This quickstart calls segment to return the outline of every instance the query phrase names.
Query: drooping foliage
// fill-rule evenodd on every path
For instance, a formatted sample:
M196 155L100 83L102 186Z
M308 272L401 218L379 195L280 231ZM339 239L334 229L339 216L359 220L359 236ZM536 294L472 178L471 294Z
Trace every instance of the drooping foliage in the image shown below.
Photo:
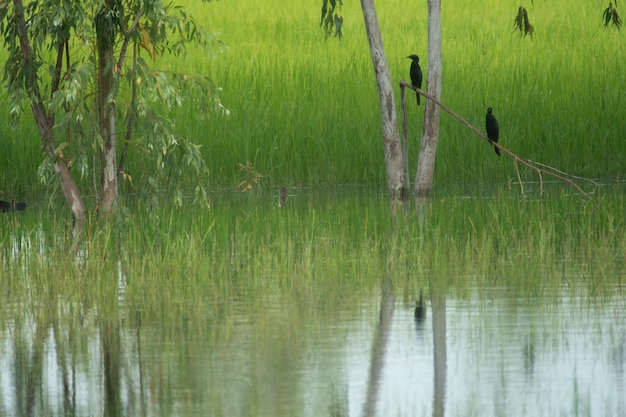
M342 32L343 18L338 12L341 8L342 4L342 0L323 0L321 13L320 26L323 27L327 38L333 34L341 40L343 36Z
M201 195L205 190L198 184L207 174L199 146L178 135L166 112L174 107L191 106L196 114L228 113L218 99L218 89L210 78L202 74L190 74L170 69L157 69L162 56L184 56L191 44L199 45L201 51L210 51L220 46L219 41L197 23L187 8L158 0L93 0L87 1L65 0L43 0L23 5L22 0L12 0L0 4L0 27L7 53L3 82L7 86L10 99L10 115L15 122L29 107L33 109L46 157L39 169L42 180L52 184L64 183L56 180L60 165L67 165L69 174L78 184L83 194L88 186L97 197L101 193L106 171L115 173L107 181L116 181L115 177L127 182L135 190L148 190L153 196L165 190L172 193L179 204L183 190L179 177L184 171L186 178L194 178L193 183ZM112 161L102 157L106 149L111 150ZM46 138L42 131L50 131Z
M519 30L521 36L523 35L524 37L528 35L532 38L533 33L534 29L533 25L529 21L528 12L526 8L521 5L518 9L518 13L515 18L514 23L514 28L513 32Z
M514 27L513 32L518 31L520 32L520 36L524 36L530 35L531 39L535 28L530 24L528 16L528 11L524 6L519 6L517 15L514 20ZM611 24L619 30L622 24L622 20L617 11L617 0L615 0L615 8L612 2L609 2L609 6L603 11L603 16L604 26L607 27Z
M609 6L603 11L604 26L607 27L610 23L614 26L619 30L622 24L622 20L617 11L616 7L613 7L612 2L609 2ZM616 0L614 5L617 6L617 0Z

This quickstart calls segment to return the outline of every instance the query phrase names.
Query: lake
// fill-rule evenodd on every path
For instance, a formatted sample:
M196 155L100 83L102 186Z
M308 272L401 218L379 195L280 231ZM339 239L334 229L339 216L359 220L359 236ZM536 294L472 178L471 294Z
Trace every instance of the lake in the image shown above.
M376 221L389 213L385 198L356 196L352 203L328 198L322 208L307 202L282 212L274 204L233 212L233 203L179 219L160 216L159 233L130 225L126 243L107 247L115 263L99 255L112 239L105 231L87 232L88 245L76 260L65 262L52 258L48 233L57 226L33 227L41 219L15 218L2 224L3 297L0 307L0 416L200 416L626 416L626 303L623 262L624 237L621 220L605 228L612 210L595 209L600 225L569 226L570 219L585 219L591 209L562 195L545 204L535 226L545 237L522 239L533 228L521 221L519 228L498 207L499 223L507 222L512 237L505 251L497 240L473 239L482 227L491 227L495 197L448 197L434 202L430 219L450 216L469 219L451 224L449 230L424 229L418 237L411 234L421 226L411 223L394 244L398 226ZM437 242L441 236L450 238L435 256L423 241ZM528 201L515 202L516 207L533 209ZM202 229L203 239L189 231ZM157 234L163 238L158 244L150 240ZM416 314L420 291L424 297ZM580 228L581 240L571 231ZM396 246L409 248L398 254Z
M430 301L424 301L425 318L415 319L413 303L396 302L385 338L380 332L380 298L352 300L350 306L331 306L328 310L276 304L271 310L249 315L244 301L238 304L236 313L221 320L208 313L194 322L138 319L138 312L120 308L120 317L112 320L98 318L98 311L79 311L81 306L58 306L63 309L74 309L78 317L68 322L45 324L32 320L6 322L0 338L0 411L3 416L40 415L108 415L321 416L399 415L404 416L487 416L570 416L585 415L620 416L626 409L626 303L622 288L615 288L615 294L591 299L581 288L560 288L541 296L517 298L497 288L474 288L469 295L439 297L443 307L434 316ZM445 359L438 370L443 383L435 385L435 353L433 320L437 314L444 327L445 336L437 347ZM373 409L367 409L368 397L373 395Z

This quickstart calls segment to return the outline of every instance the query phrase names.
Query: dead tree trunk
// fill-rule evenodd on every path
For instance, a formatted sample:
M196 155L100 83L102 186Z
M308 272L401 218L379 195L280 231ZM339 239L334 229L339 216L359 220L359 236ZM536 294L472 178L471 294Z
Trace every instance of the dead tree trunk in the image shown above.
M397 118L391 78L385 54L376 12L373 0L360 0L363 13L368 40L378 88L381 111L382 127L388 190L393 203L408 197L408 186L403 179L403 164L402 151L397 124Z
M430 100L426 100L424 123L414 190L416 196L424 196L429 195L432 187L438 136L440 111L438 106ZM441 98L442 78L442 53L440 0L428 0L428 67L427 90L429 94L439 99Z

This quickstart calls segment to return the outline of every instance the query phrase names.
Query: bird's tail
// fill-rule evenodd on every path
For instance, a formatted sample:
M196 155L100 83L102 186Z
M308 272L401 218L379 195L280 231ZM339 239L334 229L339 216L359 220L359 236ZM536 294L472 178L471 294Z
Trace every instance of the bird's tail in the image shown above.
M417 104L418 105L420 105L420 94L416 92Z
M495 153L499 156L501 155L498 147L494 146Z

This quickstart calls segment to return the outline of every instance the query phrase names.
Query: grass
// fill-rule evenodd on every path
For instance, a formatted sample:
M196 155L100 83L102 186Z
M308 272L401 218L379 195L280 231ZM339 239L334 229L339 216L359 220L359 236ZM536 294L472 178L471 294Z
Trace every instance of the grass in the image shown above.
M184 210L162 205L148 215L141 200L129 201L130 217L110 224L90 216L78 256L66 256L72 227L62 207L48 212L36 209L0 215L0 316L0 331L14 350L17 369L35 369L37 355L54 336L55 351L66 352L78 369L91 369L91 358L106 350L110 341L122 364L127 356L138 357L145 387L188 387L180 403L205 408L206 393L217 398L209 404L224 404L223 389L232 385L232 379L256 381L260 372L262 384L253 383L253 392L276 386L287 377L289 386L299 386L302 366L321 348L324 366L315 368L313 386L321 382L325 391L342 365L326 354L326 343L356 350L354 331L369 333L379 320L374 300L379 300L383 281L390 282L397 297L398 316L410 320L415 301L422 290L427 300L432 293L447 294L453 305L469 299L467 314L480 314L483 305L499 300L507 307L533 305L562 321L558 308L563 299L574 299L583 315L589 314L590 303L608 304L622 293L626 239L624 183L597 189L591 203L560 185L546 187L546 196L540 200L534 192L521 199L517 187L438 188L422 214L401 211L395 220L390 219L387 192L377 187L335 187L328 189L292 189L286 208L278 208L278 192L212 192L212 207L189 206ZM159 394L139 407L166 407L179 397ZM237 404L261 404L274 398L270 392L252 400L237 394ZM537 338L550 342L554 336L543 331ZM486 329L495 329L492 321L485 319ZM524 335L535 326L532 322L524 328ZM99 379L103 368L96 359Z
M49 298L109 305L122 291L126 304L148 314L172 314L179 318L202 314L226 315L243 299L257 312L278 305L297 305L304 309L322 307L376 294L382 279L388 276L406 300L414 300L422 289L449 288L462 294L475 287L501 288L521 296L584 282L590 294L610 293L621 281L626 244L624 217L625 202L622 184L598 190L593 202L584 203L580 196L567 195L562 187L554 187L544 200L520 199L516 189L497 188L480 196L454 196L447 191L434 198L423 215L408 213L390 221L385 191L361 188L336 191L302 192L292 196L286 209L277 208L277 197L269 193L254 194L220 193L211 209L194 207L184 212L165 207L150 215L138 207L129 221L109 227L92 218L87 227L85 242L76 260L63 255L69 240L70 226L61 212L49 219L32 211L19 216L3 216L1 239L2 291L27 304ZM123 292L118 285L121 277L125 283Z
M344 5L344 41L325 40L310 3L298 2L285 11L270 1L228 0L192 8L212 31L220 32L229 49L215 55L195 50L182 63L160 56L157 65L210 75L223 89L222 100L232 116L200 115L187 106L169 114L184 135L203 145L203 153L212 172L208 180L210 188L232 188L259 172L264 191L211 193L211 208L191 207L177 211L166 205L146 214L145 202L126 197L131 216L110 227L91 216L79 260L63 257L71 229L64 206L48 208L38 198L43 192L35 171L42 157L32 118L27 114L15 130L2 123L0 189L9 196L32 195L32 211L0 217L0 256L3 293L15 296L2 298L0 311L7 312L7 303L16 299L35 305L43 298L53 296L90 305L114 302L120 276L126 277L125 300L147 312L165 314L162 305L172 306L181 317L211 308L212 314L227 317L236 300L246 299L260 311L281 301L306 308L375 292L382 277L391 277L411 301L422 288L442 285L463 292L472 286L498 286L525 294L582 277L593 294L609 290L622 275L625 241L623 184L600 188L586 204L568 188L550 187L546 199L533 198L533 184L527 184L525 199L511 182L515 177L513 166L447 116L442 116L434 196L425 219L411 213L392 222L385 192L379 189L385 181L376 89L359 7ZM444 66L443 101L482 129L486 106L493 107L502 129L502 145L520 154L578 175L604 178L623 175L624 149L617 137L625 129L621 96L625 82L620 60L623 47L619 32L593 24L580 25L584 16L595 16L591 3L570 7L561 0L529 6L535 33L533 41L510 33L515 9L495 1L466 4L458 1L444 4ZM408 77L409 53L419 53L426 69L426 9L421 4L407 13L405 4L392 0L378 8L393 83ZM410 101L412 169L414 173L421 113ZM287 184L292 194L286 210L278 210L273 190L276 184ZM130 160L127 172L139 181L150 164ZM368 184L326 192L323 185ZM534 174L522 171L525 180L536 180Z
M223 155L248 160L277 183L382 183L384 179L377 97L369 54L358 6L344 7L344 17L349 23L343 43L321 40L322 34L312 29L316 24L316 15L294 12L286 26L269 3L251 9L246 2L224 2L207 7L209 26L220 32L229 49L213 61L199 59L198 67L224 83L223 103L232 110L231 120L211 120L202 131L214 132L214 139L207 144L207 154L220 182L234 175L235 161ZM602 177L622 174L624 153L617 136L623 124L619 88L624 82L618 56L622 47L618 32L604 29L601 23L582 25L584 16L595 16L590 4L574 9L558 2L528 7L536 29L533 41L510 33L515 9L494 1L462 6L459 2L443 6L444 60L443 100L482 130L486 107L493 106L501 124L503 145L524 156L579 175ZM513 164L492 157L485 144L448 116L443 115L436 176L436 181L502 181L514 176ZM378 10L393 82L408 78L409 61L405 57L411 52L419 52L426 66L426 26L424 5L408 14L402 2L388 2ZM423 109L408 108L411 124L411 172L414 172ZM247 21L247 28L235 32L228 28L238 26Z
M180 133L203 145L203 154L212 172L207 184L212 188L235 187L243 180L238 164L250 163L264 178L262 185L384 184L385 180L378 99L361 13L358 5L344 5L344 41L326 40L318 24L319 5L300 0L286 8L273 1L230 0L188 6L208 29L218 33L228 48L221 52L192 50L183 61L164 56L158 58L156 66L210 76L223 89L222 102L231 112L230 117L197 114L191 102L167 115L175 119ZM501 126L501 144L519 154L577 175L600 178L623 175L625 154L619 135L625 130L623 95L626 84L620 57L625 53L620 31L602 27L601 8L587 1L573 9L565 0L527 5L535 32L532 40L511 32L517 5L485 0L477 3L449 2L443 6L443 101L482 130L486 107L492 106ZM462 180L504 183L516 175L512 164L507 158L496 158L485 144L450 117L442 115L435 179L438 184ZM415 5L408 14L405 3L395 0L377 6L393 82L408 78L409 53L418 53L427 69L427 36L426 5ZM41 160L39 139L30 117L25 117L17 130L10 130L6 120L1 133L15 139L1 141L4 168L0 176L0 189L10 193L41 193L35 169ZM423 109L409 104L411 179L415 170ZM135 153L126 170L139 183L151 166ZM525 179L534 179L532 172L524 172Z

